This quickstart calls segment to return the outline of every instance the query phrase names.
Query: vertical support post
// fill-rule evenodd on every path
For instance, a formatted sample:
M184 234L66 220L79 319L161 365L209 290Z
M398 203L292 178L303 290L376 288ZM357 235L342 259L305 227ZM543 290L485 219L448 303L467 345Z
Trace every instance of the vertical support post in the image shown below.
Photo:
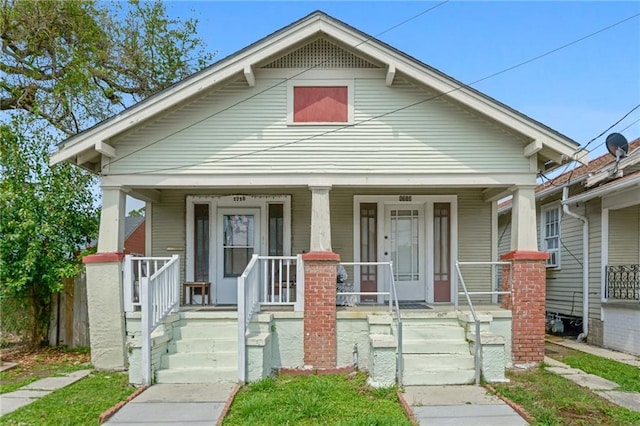
M312 199L310 247L310 252L332 252L331 243L330 210L329 193L331 186L310 187L312 194Z
M538 251L537 236L535 198L535 187L524 186L516 188L513 194L512 217L511 251Z
M152 314L150 296L149 281L149 277L140 277L140 296L142 309L141 312L141 317L142 359L142 379L144 385L151 385L151 344L150 331L152 319L151 318Z
M245 281L245 277L241 276L238 279L238 301L237 310L238 332L238 379L240 383L246 383L247 379L246 348L246 312Z
M546 260L548 256L547 252L527 251L513 251L503 255L500 259L513 262L509 271L505 270L510 266L505 266L503 270L503 289L507 290L508 284L507 280L511 277L513 288L511 295L503 297L503 307L512 309L512 354L514 365L520 367L531 367L540 364L544 359L546 276Z
M133 304L134 290L133 267L132 256L127 254L124 258L123 269L123 303L125 312L134 312Z

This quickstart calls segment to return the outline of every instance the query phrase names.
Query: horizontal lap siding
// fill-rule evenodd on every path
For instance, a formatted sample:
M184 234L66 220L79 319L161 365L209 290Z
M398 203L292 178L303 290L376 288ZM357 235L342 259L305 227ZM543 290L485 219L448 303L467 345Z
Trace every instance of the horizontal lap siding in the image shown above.
M546 310L550 313L558 313L562 315L583 316L583 222L562 212L561 233L561 269L547 269L547 285ZM601 254L600 235L601 231L600 214L600 201L590 201L590 202L571 207L571 211L585 217L589 220L589 316L593 319L600 319L601 280L600 282Z
M633 206L619 210L609 210L609 265L634 264L639 263L640 259L639 245L640 243L640 206Z
M333 171L378 173L399 172L407 173L478 172L521 172L530 166L521 152L526 141L505 131L493 122L454 103L398 78L392 87L385 86L383 78L358 78L354 79L356 126L341 129L337 126L286 125L287 93L285 80L259 78L253 88L248 87L243 79L239 79L169 112L157 119L111 141L116 146L118 158L106 169L106 173L156 172L161 173L207 173ZM384 115L396 109L403 110L392 114Z

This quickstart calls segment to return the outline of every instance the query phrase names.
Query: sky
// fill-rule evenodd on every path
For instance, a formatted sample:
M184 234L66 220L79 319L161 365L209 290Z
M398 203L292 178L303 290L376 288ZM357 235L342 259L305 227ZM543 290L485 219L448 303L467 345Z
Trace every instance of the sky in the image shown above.
M632 16L640 14L640 2L620 2L496 1L492 2L450 1L384 34L378 34L442 2L386 2L382 1L324 2L173 1L166 3L169 14L174 17L199 19L199 34L205 41L209 50L217 52L214 60L219 60L316 10L320 10L368 34L465 83L470 83L574 41ZM545 57L477 84L473 87L583 144L599 134L640 103L640 15L628 21ZM619 131L640 117L640 107L611 131ZM622 132L630 140L640 137L640 121ZM604 141L603 137L591 144L590 148ZM597 153L607 152L600 146Z
M263 1L196 1L176 0L166 2L168 14L175 18L195 18L199 20L198 32L210 51L216 52L214 62L227 56L316 10L320 10L384 42L464 83L469 84L573 42L571 46L471 86L486 94L568 136L583 146L608 128L640 103L640 1L617 2L509 1L478 2L474 1L449 1L425 13L442 2L356 1L351 2ZM611 132L621 132L629 141L640 137L640 107L624 120L589 145L591 159L607 152L603 141ZM604 29L635 15L639 15L618 25ZM601 30L598 34L579 40Z

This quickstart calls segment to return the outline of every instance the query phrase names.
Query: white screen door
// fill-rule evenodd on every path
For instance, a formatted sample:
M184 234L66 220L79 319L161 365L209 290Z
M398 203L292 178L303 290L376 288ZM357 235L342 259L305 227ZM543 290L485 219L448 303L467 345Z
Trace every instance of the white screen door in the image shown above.
M386 261L393 261L394 275L399 300L410 301L425 301L426 294L425 267L424 220L424 210L422 205L386 205L385 210L385 234L384 238L385 250L384 256Z
M218 257L217 267L216 304L237 304L237 278L243 273L253 254L260 252L260 210L252 208L224 208L218 210L218 243L217 247Z

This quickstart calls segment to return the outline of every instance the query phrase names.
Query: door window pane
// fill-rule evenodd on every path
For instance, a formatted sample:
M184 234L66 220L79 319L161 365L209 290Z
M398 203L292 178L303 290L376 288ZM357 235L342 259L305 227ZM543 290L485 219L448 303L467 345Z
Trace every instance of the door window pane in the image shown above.
M194 281L209 281L209 204L194 204Z
M237 277L241 275L254 252L254 228L255 224L253 215L223 215L224 227L223 243L224 259L224 277Z
M391 237L391 258L393 262L396 281L412 281L419 280L419 219L418 210L392 210L390 213Z

